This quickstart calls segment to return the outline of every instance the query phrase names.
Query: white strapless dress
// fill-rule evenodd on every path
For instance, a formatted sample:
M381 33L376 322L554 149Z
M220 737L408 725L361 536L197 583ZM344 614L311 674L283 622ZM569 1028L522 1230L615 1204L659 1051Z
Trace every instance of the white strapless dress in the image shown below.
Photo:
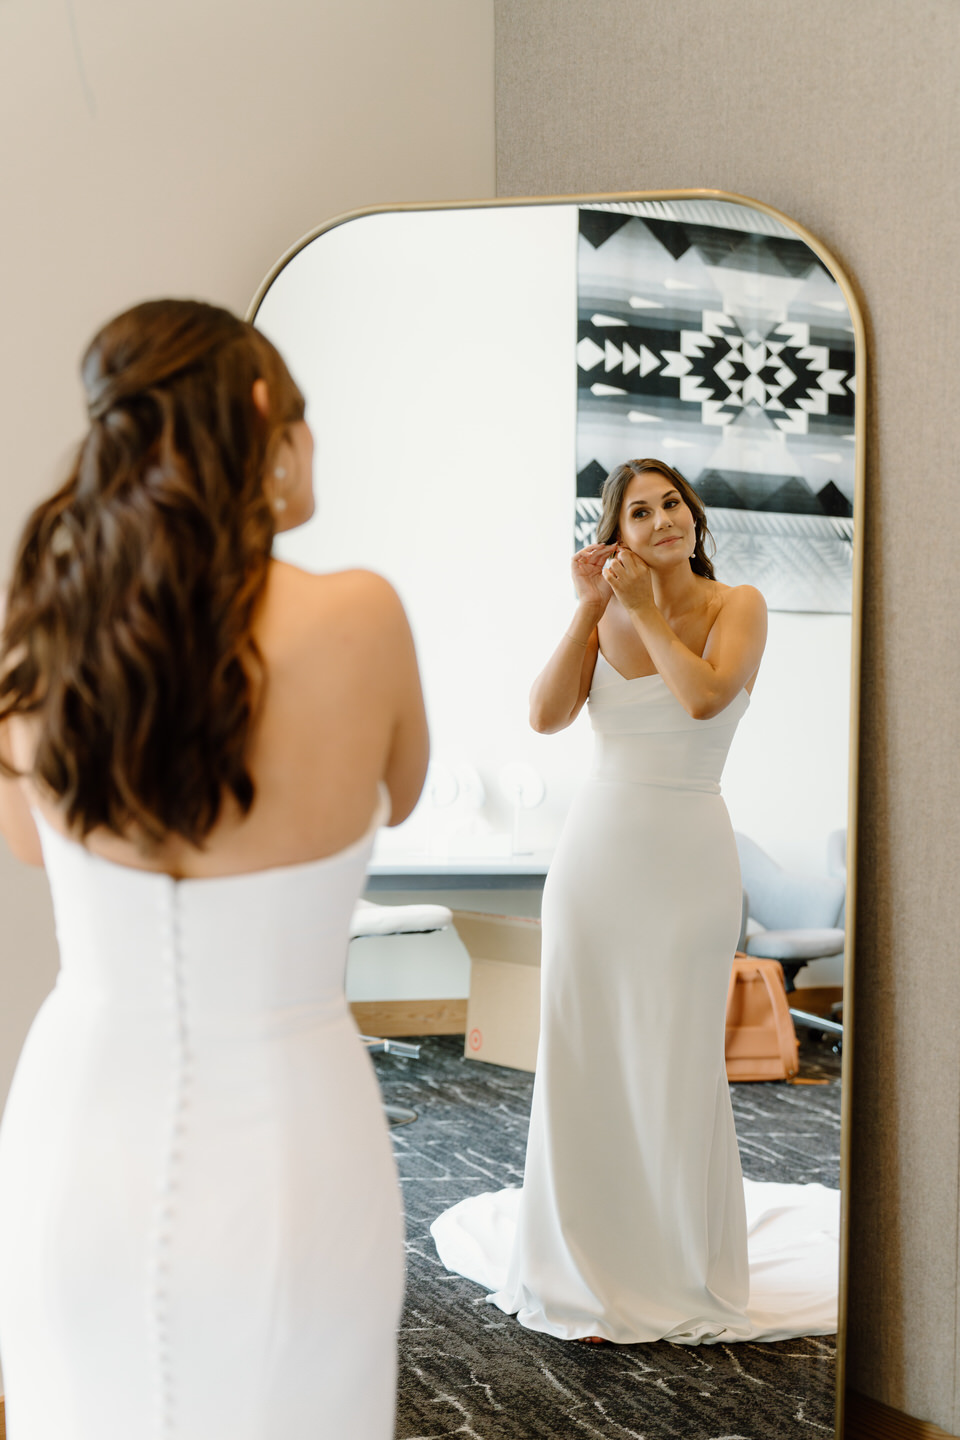
M839 1194L824 1187L753 1184L742 1179L724 1061L724 1018L729 976L740 925L741 888L736 844L718 783L730 743L750 700L745 691L712 720L692 720L658 674L626 680L599 655L588 706L597 741L592 773L571 807L543 892L541 1028L523 1187L471 1197L441 1215L431 1227L442 1263L493 1290L488 1299L528 1327L566 1340L596 1335L617 1343L755 1340L833 1332L837 1322Z
M351 915L387 799L385 789L368 835L331 858L238 876L180 881L99 859L39 822L61 953L61 971L25 1042L0 1132L0 1342L10 1440L381 1440L394 1436L397 1328L403 1291L403 1224L398 1182L377 1083L345 1001L343 982Z

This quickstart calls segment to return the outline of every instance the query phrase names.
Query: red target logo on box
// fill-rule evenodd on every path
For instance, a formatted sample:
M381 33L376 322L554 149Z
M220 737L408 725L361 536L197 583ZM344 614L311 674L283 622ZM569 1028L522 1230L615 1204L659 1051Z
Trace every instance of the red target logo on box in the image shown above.
M470 1031L468 1039L469 1048L474 1052L478 1051L482 1046L483 1040L482 1033L477 1027Z

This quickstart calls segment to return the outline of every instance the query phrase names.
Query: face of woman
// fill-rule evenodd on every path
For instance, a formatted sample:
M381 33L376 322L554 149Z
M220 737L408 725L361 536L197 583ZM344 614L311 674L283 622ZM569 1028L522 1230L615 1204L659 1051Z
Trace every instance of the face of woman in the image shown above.
M658 472L646 471L634 476L625 489L619 519L619 536L622 544L639 555L648 564L658 567L688 560L694 554L696 539L694 516L671 480Z

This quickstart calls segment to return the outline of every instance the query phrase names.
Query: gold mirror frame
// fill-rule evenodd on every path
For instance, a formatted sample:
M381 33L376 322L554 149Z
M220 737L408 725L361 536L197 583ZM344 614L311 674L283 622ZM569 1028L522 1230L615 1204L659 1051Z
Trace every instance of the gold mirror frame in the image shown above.
M856 291L843 267L821 241L796 220L762 201L718 189L674 189L458 201L414 202L365 207L340 214L308 231L273 264L257 290L244 318L253 324L268 289L293 258L322 234L357 218L384 214L542 206L605 204L644 201L716 201L743 206L763 213L787 227L819 257L837 283L846 302L854 334L856 386L854 406L854 521L851 605L850 710L848 761L847 848L844 971L844 1025L841 1080L841 1109L839 1297L835 1387L835 1437L842 1440L844 1416L844 1386L848 1299L850 1128L852 1115L853 1005L855 950L857 821L863 562L863 509L865 496L867 363L865 326Z

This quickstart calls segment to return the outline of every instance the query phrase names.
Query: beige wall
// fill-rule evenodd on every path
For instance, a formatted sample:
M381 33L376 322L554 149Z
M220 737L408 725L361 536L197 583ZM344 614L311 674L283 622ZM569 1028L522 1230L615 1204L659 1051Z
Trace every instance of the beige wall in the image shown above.
M494 188L492 0L172 0L150 5L123 0L13 0L0 6L0 269L4 284L0 357L0 580L7 571L14 537L28 507L51 487L66 449L82 431L77 358L95 326L130 303L159 294L194 295L244 310L266 270L286 247L317 222L351 208L380 202L489 196ZM0 842L0 1101L30 1020L53 979L56 964L44 876L17 867Z
M957 185L960 17L955 0L805 0L685 0L496 0L498 183L502 195L713 186L763 199L801 221L826 243L859 283L868 315L873 376L868 457L857 1008L853 1144L853 1238L849 1383L875 1398L960 1434L960 1356L958 1352L958 1119L960 1115L960 980L956 958L960 931L960 773L956 740L960 697L957 613L960 600L956 490L960 210Z

